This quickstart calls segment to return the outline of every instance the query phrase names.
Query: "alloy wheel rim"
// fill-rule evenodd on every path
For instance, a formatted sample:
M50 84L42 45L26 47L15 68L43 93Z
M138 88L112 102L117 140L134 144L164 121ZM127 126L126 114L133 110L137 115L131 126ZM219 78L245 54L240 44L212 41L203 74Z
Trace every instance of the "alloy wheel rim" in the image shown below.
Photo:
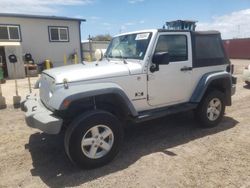
M98 125L91 127L85 134L82 139L81 143L81 147L82 151L88 158L93 159L97 159L105 156L111 149L113 145L114 141L114 137L113 132L108 126L104 125Z
M222 104L220 100L217 98L213 98L208 104L207 112L207 116L210 121L214 121L218 119L221 113Z

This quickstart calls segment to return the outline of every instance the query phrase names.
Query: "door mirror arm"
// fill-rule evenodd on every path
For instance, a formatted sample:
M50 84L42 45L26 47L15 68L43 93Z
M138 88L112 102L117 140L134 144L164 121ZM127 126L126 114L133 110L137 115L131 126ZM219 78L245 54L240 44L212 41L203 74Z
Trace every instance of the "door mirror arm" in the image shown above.
M150 67L150 72L153 72L151 73L158 71L159 71L159 64L152 64Z

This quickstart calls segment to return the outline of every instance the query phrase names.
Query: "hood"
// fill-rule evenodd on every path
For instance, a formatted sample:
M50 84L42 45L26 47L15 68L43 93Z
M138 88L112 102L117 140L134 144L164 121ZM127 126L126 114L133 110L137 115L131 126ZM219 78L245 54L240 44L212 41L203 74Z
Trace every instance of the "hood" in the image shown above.
M85 80L100 79L119 76L126 76L130 74L137 74L142 72L142 67L140 63L130 62L129 61L126 65L121 61L112 61L108 62L107 60L103 60L105 61L87 63L85 64L78 64L59 67L47 70L44 71L44 73L54 78L56 83L63 83L64 78L65 80L66 78L68 82L80 81Z

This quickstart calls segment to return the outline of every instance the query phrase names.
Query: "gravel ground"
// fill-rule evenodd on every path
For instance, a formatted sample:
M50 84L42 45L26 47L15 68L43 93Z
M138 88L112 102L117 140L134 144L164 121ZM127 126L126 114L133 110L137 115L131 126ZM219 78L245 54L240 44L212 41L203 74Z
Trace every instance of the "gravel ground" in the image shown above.
M24 114L18 109L13 109L12 105L12 97L14 93L14 82L10 79L3 86L3 93L7 100L8 108L0 111L0 187L73 187L77 186L82 187L241 187L246 188L250 186L250 87L245 86L240 77L243 69L250 61L236 60L231 61L236 65L235 72L238 79L237 92L233 99L233 106L227 108L225 117L222 122L218 127L210 129L202 129L198 128L196 122L193 120L192 113L183 113L144 123L138 126L132 126L126 130L125 142L121 152L115 160L108 165L98 169L92 170L81 170L71 165L64 152L63 141L63 135L53 136L44 134L35 129L31 129L25 125ZM28 92L27 79L17 80L20 87L19 93L22 97ZM33 84L37 78L32 78Z

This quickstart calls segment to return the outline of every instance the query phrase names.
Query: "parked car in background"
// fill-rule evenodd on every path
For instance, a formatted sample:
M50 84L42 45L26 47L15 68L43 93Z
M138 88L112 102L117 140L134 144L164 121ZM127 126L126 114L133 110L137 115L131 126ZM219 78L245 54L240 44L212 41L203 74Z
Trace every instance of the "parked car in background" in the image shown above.
M248 67L247 65L243 71L243 75L242 78L243 76L243 81L248 85L250 85L250 65L248 65Z

